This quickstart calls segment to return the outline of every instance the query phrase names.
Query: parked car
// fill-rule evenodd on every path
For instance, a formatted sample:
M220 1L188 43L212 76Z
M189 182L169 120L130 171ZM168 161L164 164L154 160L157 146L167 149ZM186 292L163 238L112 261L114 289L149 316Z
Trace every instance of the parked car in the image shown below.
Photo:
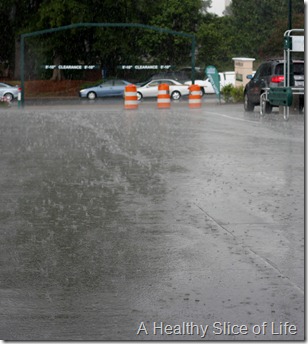
M152 75L150 79L148 81L152 80L163 79L171 79L177 81L181 83L186 80L187 80L187 73L183 72L171 71L167 71L158 73Z
M246 84L244 91L244 107L246 111L253 111L255 106L260 105L260 95L264 92L264 88L275 87L279 87L284 85L284 60L269 60L261 64L253 76L251 75L247 75L247 78L251 80ZM295 76L291 77L290 84L293 87L304 87L304 60L293 60L293 75ZM266 102L265 107L265 112L270 114L273 106L268 102ZM300 102L303 101L303 97L301 97Z
M169 70L161 71L157 73L152 75L147 81L149 81L159 79L170 79L183 83L189 79L191 78L191 67L186 67L176 70ZM202 76L200 67L195 67L195 79L200 79ZM140 85L144 83L138 83Z
M169 85L169 89L170 95L173 100L177 100L181 98L183 96L185 96L189 94L189 86L187 85L182 84L179 82L175 80L169 79L155 79L157 80L152 80L148 82L147 82L139 87L137 87L137 96L139 101L143 98L148 97L157 97L158 93L158 85L161 84L167 84Z
M11 101L18 98L18 92L20 92L20 86L13 86L9 84L5 83L0 83L0 97L5 97L10 101Z
M235 72L230 71L227 72L221 72L219 73L220 79L220 89L226 85L229 84L235 85ZM203 80L199 79L195 80L195 84L199 85L201 88L203 94L214 94L215 92L209 79L207 78ZM190 85L193 83L190 81L186 81L185 83L186 85Z
M94 86L86 88L85 88L79 91L79 96L82 98L87 98L91 100L93 100L97 98L98 97L105 97L122 96L124 95L124 91L126 86L131 84L131 83L125 80L115 79L111 79Z

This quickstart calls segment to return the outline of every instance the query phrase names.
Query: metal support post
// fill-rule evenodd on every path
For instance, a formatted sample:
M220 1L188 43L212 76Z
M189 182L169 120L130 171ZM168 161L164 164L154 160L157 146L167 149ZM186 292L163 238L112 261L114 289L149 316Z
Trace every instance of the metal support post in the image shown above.
M21 35L20 56L20 66L21 84L21 96L20 103L21 107L24 107L24 37L25 36Z

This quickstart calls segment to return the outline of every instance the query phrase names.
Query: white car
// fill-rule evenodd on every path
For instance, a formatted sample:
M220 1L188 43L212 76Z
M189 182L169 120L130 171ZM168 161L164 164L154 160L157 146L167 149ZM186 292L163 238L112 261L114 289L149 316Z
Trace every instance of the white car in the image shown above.
M230 71L227 72L221 72L219 73L220 77L220 89L226 85L229 84L235 85L235 72ZM207 78L204 80L195 80L195 84L200 86L203 93L204 94L214 94L215 92L209 79ZM191 85L191 81L188 81L184 83L187 85Z
M20 86L13 86L9 84L4 83L0 83L0 97L4 97L11 101L18 98L18 93L21 92Z
M158 93L158 85L161 84L167 84L169 85L169 89L170 95L172 100L178 100L183 96L189 95L189 87L190 86L181 84L181 83L171 79L156 79L145 83L139 87L137 89L137 97L139 101L143 98L150 97L157 97Z

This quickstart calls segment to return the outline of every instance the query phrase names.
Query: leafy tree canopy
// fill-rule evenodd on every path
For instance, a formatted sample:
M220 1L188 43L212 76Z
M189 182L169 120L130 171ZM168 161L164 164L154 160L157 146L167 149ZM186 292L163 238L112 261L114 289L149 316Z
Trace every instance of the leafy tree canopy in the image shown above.
M0 21L1 37L0 65L3 61L18 71L19 59L19 39L21 33L36 31L81 22L104 23L108 22L121 23L140 23L195 34L197 38L197 63L202 67L212 63L220 69L233 67L232 57L237 56L253 57L258 60L283 54L283 34L288 28L288 4L290 0L232 0L225 16L221 17L209 13L212 0L158 0L154 1L142 0L65 0L0 0L0 13L2 20ZM164 34L153 31L136 29L96 28L80 28L73 30L65 31L27 39L26 46L27 67L29 72L38 71L41 64L60 62L71 64L75 63L98 64L106 66L115 74L117 64L152 63L170 64L177 66L190 64L190 41L183 37ZM293 27L304 28L304 0L292 0L292 9Z

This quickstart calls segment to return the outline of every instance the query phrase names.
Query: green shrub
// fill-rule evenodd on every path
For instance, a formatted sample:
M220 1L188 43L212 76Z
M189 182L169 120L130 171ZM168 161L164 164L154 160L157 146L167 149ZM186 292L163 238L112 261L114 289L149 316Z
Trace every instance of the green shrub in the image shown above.
M234 103L244 102L244 88L241 84L241 86L235 87L231 90L231 95Z
M228 84L224 86L221 90L221 94L223 98L223 99L226 103L230 103L232 100L232 89L235 87L231 84Z
M226 84L221 90L221 94L223 98L223 99L226 103L230 103L232 102L234 103L243 102L244 98L244 88L245 87L241 86L236 87L231 84Z

